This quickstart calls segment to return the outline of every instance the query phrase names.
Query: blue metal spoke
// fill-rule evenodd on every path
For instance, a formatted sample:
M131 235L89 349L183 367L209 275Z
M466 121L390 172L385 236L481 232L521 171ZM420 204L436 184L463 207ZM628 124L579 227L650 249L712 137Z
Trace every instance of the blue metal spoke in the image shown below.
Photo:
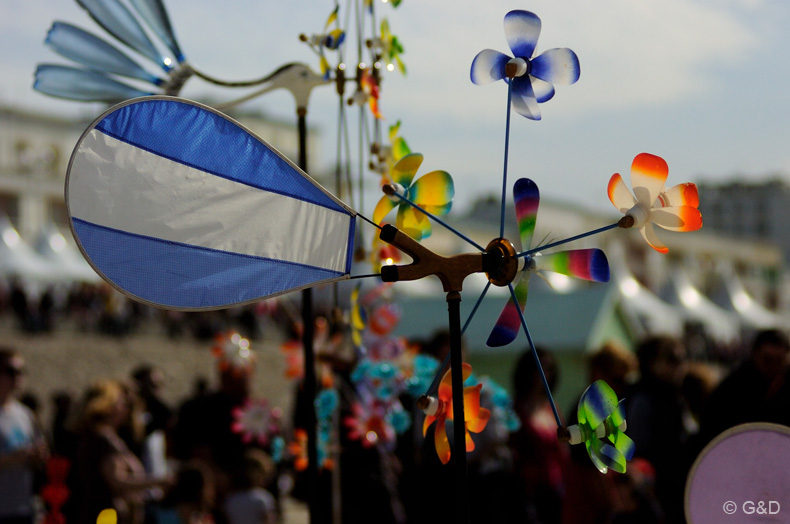
M392 194L410 205L438 223L480 251L485 253L485 249L469 238L461 233L451 226L427 211L400 193L392 191Z
M530 333L523 313L520 307L517 307L521 323L526 335L538 370L546 393L552 409L558 428L562 428L562 423L554 400L535 346ZM517 305L518 303L512 284L508 284L512 299Z
M568 243L577 240L613 229L618 227L619 223L615 223L610 225L559 241L533 248L517 254L517 258L521 258L532 254Z
M504 238L505 220L505 210L507 198L507 177L509 152L510 130L511 103L512 95L512 81L507 83L508 87L507 102L505 139L503 176L501 202L500 227L499 237Z

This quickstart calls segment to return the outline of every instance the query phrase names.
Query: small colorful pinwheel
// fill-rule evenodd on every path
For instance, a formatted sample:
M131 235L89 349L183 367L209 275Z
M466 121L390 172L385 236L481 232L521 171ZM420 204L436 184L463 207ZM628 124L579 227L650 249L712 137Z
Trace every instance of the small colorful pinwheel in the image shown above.
M327 19L322 33L313 35L309 37L304 34L300 34L300 40L307 43L310 47L319 57L321 73L324 79L328 79L331 72L331 68L329 63L324 54L324 49L334 50L338 50L345 40L345 32L338 26L337 21L339 9L338 4ZM334 29L329 28L334 24Z
M381 443L389 443L395 441L395 430L389 423L386 418L386 406L380 402L375 401L371 403L354 402L351 407L352 413L344 419L344 424L348 431L348 438L360 441L363 447L369 448Z
M604 380L597 380L587 388L580 399L577 411L578 424L567 427L565 436L571 444L584 443L591 460L601 473L605 473L610 469L623 474L626 470L626 462L632 458L635 448L634 443L625 433L626 425L623 401L618 401L616 394Z
M579 61L575 53L567 48L550 49L533 58L541 28L540 18L532 12L516 10L506 14L504 19L505 35L514 58L489 48L482 51L474 58L471 68L471 81L479 86L498 80L509 82L512 96L511 103L519 114L533 120L541 120L539 104L549 100L555 95L554 84L571 85L579 79L580 73Z
M667 253L668 249L656 235L653 224L672 231L688 232L697 230L702 227L702 217L698 209L699 201L696 185L689 183L683 183L665 190L664 185L668 175L668 166L663 158L647 153L641 153L634 158L631 168L631 183L633 190L632 195L619 173L615 173L611 178L608 185L608 195L611 201L625 216L620 222L620 226L626 228L636 228L648 244L658 252Z
M400 57L404 50L402 45L398 38L391 33L388 20L386 18L381 22L380 31L380 37L371 43L371 44L379 49L384 60L388 71L394 71L396 66L402 74L406 75L406 68Z
M229 371L239 374L246 374L251 372L253 368L255 360L255 356L250 348L250 344L248 339L242 337L239 333L233 332L219 333L215 338L212 353L216 357L219 368L223 371Z
M439 386L437 397L421 397L418 407L423 410L426 416L423 426L423 435L426 435L429 427L436 421L434 437L435 448L440 461L445 465L449 462L451 455L451 449L447 435L446 420L453 420L452 393L451 372L448 368ZM479 384L463 388L464 407L464 422L466 437L466 452L475 450L475 445L470 433L479 433L485 428L491 415L489 410L480 406L480 392L483 384ZM472 373L471 365L463 363L463 378L465 382Z
M431 235L431 225L427 215L399 197L403 196L407 200L415 204L425 211L434 215L444 215L450 211L454 194L454 185L451 177L447 172L438 170L425 174L412 184L412 180L423 161L423 154L413 153L402 157L393 167L391 175L395 196L384 195L379 201L374 211L372 220L379 225L391 210L398 206L396 226L404 233L419 241Z
M352 336L352 342L356 348L360 348L363 345L362 334L367 324L367 312L360 302L359 298L360 288L361 284L357 284L351 292L350 301L350 324Z
M335 355L342 344L343 333L339 331L331 334L329 320L323 317L317 317L314 322L314 331L313 344L316 357L316 367L321 387L332 387L333 381L331 366L325 357ZM280 348L285 358L285 377L292 379L301 379L304 375L304 353L302 339L302 326L298 324L295 337L282 343Z
M530 273L545 270L596 282L607 282L609 278L609 268L606 256L600 249L578 249L557 252L545 255L540 253L528 254L523 257L524 265L521 271L521 278L515 286L514 293L518 302L518 307L512 299L506 303L486 343L490 347L499 347L511 343L517 336L521 327L521 316L519 309L523 312L527 298ZM515 182L513 192L522 248L526 250L530 248L535 227L539 202L539 191L537 186L531 179L521 178Z
M277 407L271 407L266 399L255 400L249 399L244 405L236 408L232 411L233 421L231 428L233 432L241 434L243 443L249 443L255 440L261 445L268 445L273 435L279 432L282 410Z

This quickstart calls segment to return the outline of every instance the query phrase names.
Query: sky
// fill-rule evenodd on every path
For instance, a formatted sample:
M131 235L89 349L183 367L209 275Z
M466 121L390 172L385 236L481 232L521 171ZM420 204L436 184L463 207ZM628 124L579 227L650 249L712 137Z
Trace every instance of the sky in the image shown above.
M682 182L711 183L790 178L790 32L790 2L783 0L539 0L515 2L503 0L403 0L398 8L378 2L377 19L386 18L403 45L407 76L389 72L383 81L380 105L387 126L401 120L401 133L412 149L425 157L420 173L442 168L455 179L456 209L465 210L479 195L501 193L506 133L507 88L503 81L479 87L469 80L470 63L479 51L488 48L510 54L503 32L503 16L512 9L532 10L543 20L537 53L556 47L570 47L579 57L582 75L576 85L556 87L556 97L541 106L543 120L535 121L511 114L508 178L530 177L540 186L542 197L567 201L582 207L615 213L605 193L609 176L618 171L627 178L633 156L645 151L664 157L670 166L669 185ZM263 0L165 0L176 34L189 63L216 78L239 80L262 77L286 62L303 62L318 70L318 58L297 36L320 31L335 2L328 0L269 1ZM45 35L54 20L66 21L105 36L76 2L67 0L0 0L0 104L63 116L98 117L102 106L52 99L32 90L33 73L37 63L69 63L44 45ZM310 101L308 120L323 136L322 162L334 161L338 103L332 87L316 89ZM245 106L284 119L295 118L293 100L281 90L248 102ZM212 88L192 78L180 94L188 98L234 99L247 92ZM345 56L356 55L355 32L350 30Z

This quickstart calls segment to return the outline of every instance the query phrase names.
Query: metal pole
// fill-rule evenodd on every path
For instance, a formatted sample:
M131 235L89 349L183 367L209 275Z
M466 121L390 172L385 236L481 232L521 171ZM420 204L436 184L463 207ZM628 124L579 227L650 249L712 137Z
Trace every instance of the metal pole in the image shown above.
M452 459L455 469L456 501L457 523L469 523L468 486L463 393L463 380L460 308L461 296L456 290L447 293L449 320L451 371L453 406L453 448Z
M315 369L314 334L314 312L312 287L302 290L302 312L303 332L302 337L304 364L303 386L306 403L308 468L307 472L309 489L308 502L311 524L318 524L324 520L325 512L321 511L317 443L317 418L315 410L315 401L317 390L317 379ZM306 108L297 108L299 145L298 158L298 164L303 171L307 172L307 143Z

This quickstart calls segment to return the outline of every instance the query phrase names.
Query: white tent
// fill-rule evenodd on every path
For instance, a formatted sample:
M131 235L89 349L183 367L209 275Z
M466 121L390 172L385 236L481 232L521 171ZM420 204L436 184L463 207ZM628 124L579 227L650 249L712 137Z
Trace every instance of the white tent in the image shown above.
M725 294L724 304L722 306L737 313L745 327L760 329L767 329L776 328L783 329L787 326L784 318L762 305L749 293L735 271L730 265L726 264L721 266L718 271Z
M54 224L48 224L42 227L34 244L35 251L41 256L55 266L59 279L72 281L95 282L101 280L98 275L74 246L70 244Z
M695 288L686 272L681 268L677 267L671 271L669 284L665 298L670 303L679 307L684 317L699 323L703 326L707 335L717 342L726 344L736 342L739 338L739 319L733 312L727 311L719 307L703 294Z
M56 267L53 263L36 253L30 246L25 243L7 217L3 215L0 218L0 276L38 282L50 282L58 280Z

